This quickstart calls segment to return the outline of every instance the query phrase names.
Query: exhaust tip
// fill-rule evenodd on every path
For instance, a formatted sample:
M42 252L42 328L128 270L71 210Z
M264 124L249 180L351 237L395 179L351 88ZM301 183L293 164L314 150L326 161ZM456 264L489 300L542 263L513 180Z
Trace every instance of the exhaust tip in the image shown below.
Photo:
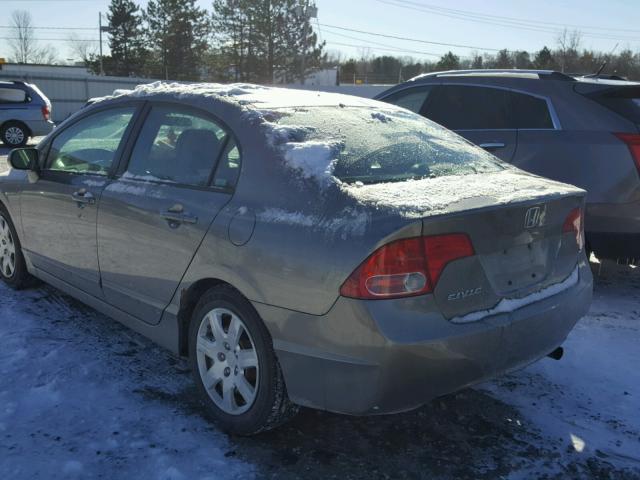
M557 348L548 354L547 356L555 360L559 360L563 357L564 351L563 347L557 347Z

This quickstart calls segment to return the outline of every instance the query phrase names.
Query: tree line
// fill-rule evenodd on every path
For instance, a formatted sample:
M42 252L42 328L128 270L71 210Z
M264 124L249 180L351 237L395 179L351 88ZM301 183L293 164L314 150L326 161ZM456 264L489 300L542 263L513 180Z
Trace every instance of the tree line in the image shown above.
M482 53L475 53L465 59L450 51L442 55L438 60L420 62L410 57L384 56L372 56L365 52L358 58L352 58L342 61L338 58L334 59L340 63L341 83L394 83L406 80L422 73L447 70L468 69L533 69L552 70L573 74L590 74L598 72L602 68L602 74L616 75L633 80L640 80L640 53L625 48L618 52L602 52L581 48L581 37L579 31L569 32L565 31L557 37L555 46L551 47L545 46L536 52L501 50L494 54Z
M67 41L75 56L80 57L91 71L108 75L145 77L187 81L237 81L261 83L292 83L315 69L338 68L340 83L395 83L426 72L468 68L529 69L544 69L586 74L596 72L606 63L602 73L614 74L631 79L640 79L640 53L627 48L607 53L581 48L581 33L564 31L552 47L545 46L537 52L502 50L492 53L473 53L466 58L449 51L434 61L419 61L411 57L371 55L368 49L363 49L359 57L345 59L339 54L327 52L325 42L319 43L303 0L212 0L212 10L200 8L194 0L150 0L144 8L132 0L111 0L106 20L110 54L100 57L93 43L72 35ZM51 49L39 48L33 40L31 20L27 12L14 12L13 21L17 40L12 43L14 53L13 60L22 63L51 63L55 56Z
M263 83L290 82L319 67L325 59L324 45L319 43L301 0L213 0L211 13L197 6L194 0L150 0L144 10L131 0L112 0L107 14L110 55L102 57L102 66L94 53L86 59L90 67L97 72L101 67L106 75L150 77L179 80L204 80L241 81Z

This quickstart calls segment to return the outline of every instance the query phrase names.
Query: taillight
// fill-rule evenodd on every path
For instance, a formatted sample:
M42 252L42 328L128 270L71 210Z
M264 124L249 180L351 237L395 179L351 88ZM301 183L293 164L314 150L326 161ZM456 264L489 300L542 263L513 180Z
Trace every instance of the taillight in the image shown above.
M574 233L577 245L579 250L582 250L584 246L584 234L583 213L582 208L576 208L571 210L566 218L564 223L562 233Z
M614 135L626 144L632 156L639 174L640 172L640 134L624 133L615 133Z
M49 107L45 105L46 106L42 106L41 110L44 120L47 121L50 119L50 111Z
M340 290L341 295L354 298L369 299L393 298L420 295L432 292L445 266L453 260L473 255L474 251L468 236L464 234L449 234L433 236L408 238L395 241L381 247L368 257L351 275L344 283Z

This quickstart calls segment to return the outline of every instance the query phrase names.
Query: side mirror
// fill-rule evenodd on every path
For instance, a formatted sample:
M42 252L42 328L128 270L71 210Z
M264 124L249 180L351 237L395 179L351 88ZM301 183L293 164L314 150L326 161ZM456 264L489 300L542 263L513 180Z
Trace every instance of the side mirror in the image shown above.
M37 149L33 148L19 148L17 149L13 149L9 154L8 161L12 168L18 170L24 170L39 171L39 153Z

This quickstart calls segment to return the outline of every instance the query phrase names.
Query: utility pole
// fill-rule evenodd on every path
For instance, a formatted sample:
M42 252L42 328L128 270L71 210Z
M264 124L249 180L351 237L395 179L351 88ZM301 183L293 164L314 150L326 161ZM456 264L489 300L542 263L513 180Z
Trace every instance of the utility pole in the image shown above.
M99 12L99 46L100 68L100 75L104 76L103 59L103 55L102 34L102 19L101 12Z
M99 51L100 71L100 75L104 76L105 74L103 64L103 48L102 33L104 32L108 33L110 30L110 26L102 26L102 15L99 11Z
M318 8L314 5L309 6L309 0L304 0L304 5L296 7L297 14L302 17L304 22L303 24L301 61L300 82L303 86L306 78L305 72L306 70L306 41L308 33L308 25L311 18L317 18Z

